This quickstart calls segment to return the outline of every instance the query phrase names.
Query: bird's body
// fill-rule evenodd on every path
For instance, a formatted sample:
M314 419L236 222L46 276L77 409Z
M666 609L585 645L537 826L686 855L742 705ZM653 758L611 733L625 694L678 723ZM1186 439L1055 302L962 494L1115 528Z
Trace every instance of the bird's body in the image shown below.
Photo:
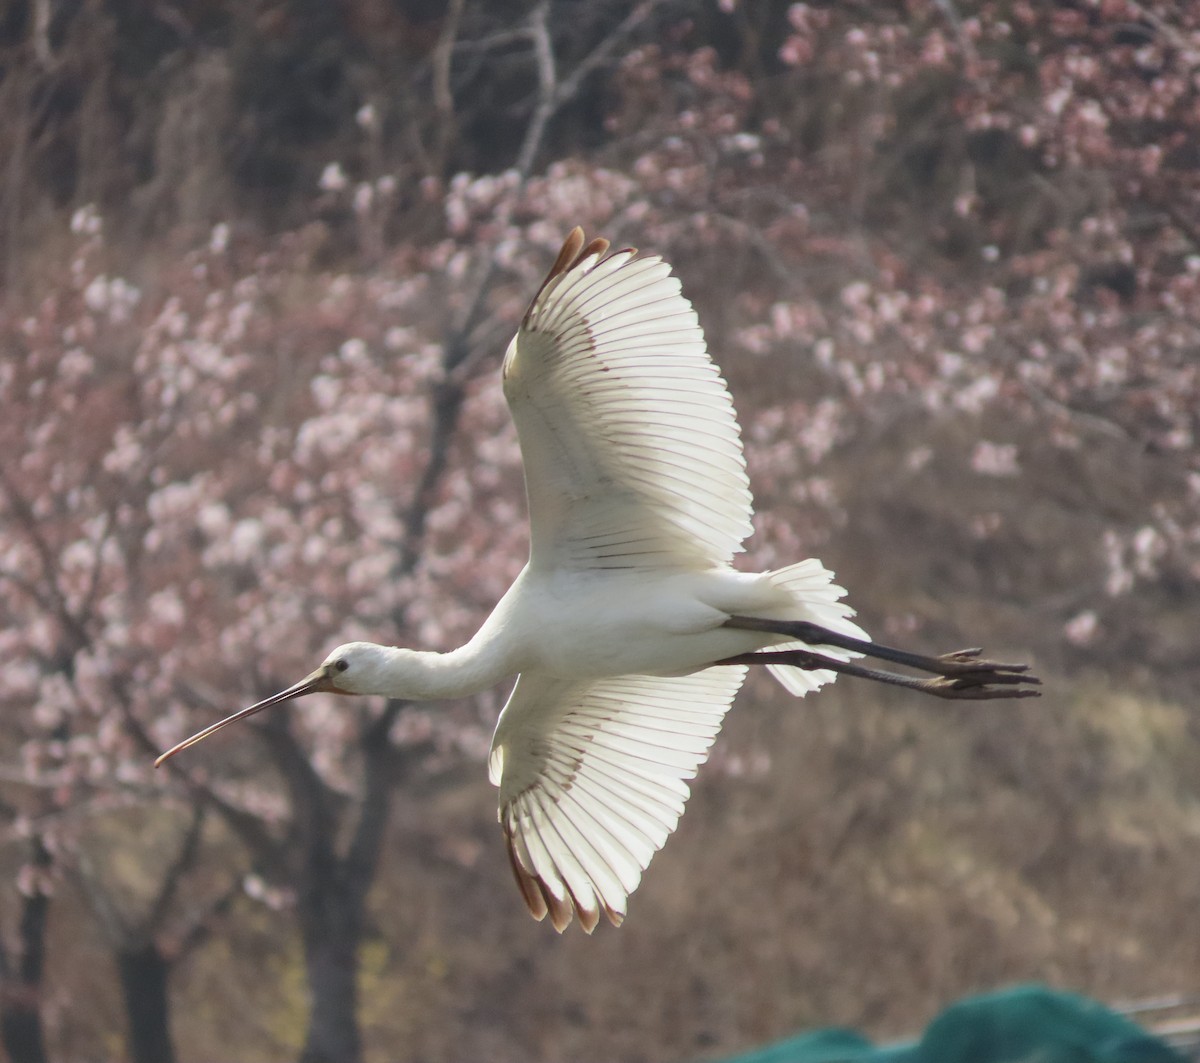
M653 573L542 571L527 566L465 649L474 650L497 662L500 676L539 671L558 678L581 679L630 674L673 676L686 674L726 658L784 641L781 636L724 627L729 616L797 612L795 597L766 574L741 573L724 567L692 572Z
M730 563L751 530L752 505L732 399L708 354L695 314L665 262L627 249L605 257L607 241L587 243L578 228L569 237L504 357L503 386L519 432L532 528L530 561L474 637L461 648L440 654L356 642L339 647L305 681L221 721L164 754L160 762L220 727L279 702L318 690L426 700L468 694L519 676L496 727L489 764L514 872L531 911L563 930L575 914L589 932L603 913L618 924L645 867L678 822L691 778L705 758L750 664L764 663L791 693L803 695L844 672L953 697L1023 696L1024 668L977 660L972 651L941 658L921 657L868 642L828 571L813 558L774 572L740 573ZM920 680L864 667L853 660L863 652L934 673L936 680Z
M465 645L443 654L360 642L338 647L358 665L342 679L339 692L373 694L410 700L430 700L471 695L517 674L538 674L554 680L589 680L633 674L666 678L686 675L725 659L789 641L785 635L727 627L731 615L783 616L828 624L832 620L853 637L866 637L845 615L847 608L821 609L822 602L841 591L828 585L829 573L812 560L779 573L742 573L728 567L660 574L542 572L526 566L474 636ZM810 607L785 580L804 582L814 597ZM814 687L833 678L833 673L804 673Z

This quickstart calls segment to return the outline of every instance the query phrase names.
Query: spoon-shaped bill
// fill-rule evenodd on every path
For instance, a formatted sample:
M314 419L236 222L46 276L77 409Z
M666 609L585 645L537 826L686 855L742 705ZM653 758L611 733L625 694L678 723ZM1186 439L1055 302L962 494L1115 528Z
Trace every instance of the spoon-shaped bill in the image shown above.
M157 768L180 752L199 742L229 724L245 719L265 709L308 694L332 689L326 671L322 668L311 674L304 679L282 691L214 723L172 747L157 758L154 765Z

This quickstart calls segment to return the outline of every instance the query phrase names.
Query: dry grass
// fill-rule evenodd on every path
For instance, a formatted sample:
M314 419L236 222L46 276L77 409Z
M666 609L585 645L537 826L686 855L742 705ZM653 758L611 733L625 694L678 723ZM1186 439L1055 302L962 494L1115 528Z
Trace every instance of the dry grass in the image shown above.
M881 1038L912 1034L948 1000L968 992L1035 978L1115 1001L1172 992L1195 982L1195 944L1178 930L1200 899L1191 859L1200 831L1200 807L1193 783L1200 752L1182 705L1057 678L1043 702L967 709L920 703L846 683L797 705L760 681L746 689L674 839L653 863L622 930L558 936L527 921L506 871L494 823L493 794L478 772L407 787L374 903L379 933L365 960L363 1020L378 1059L677 1059L725 1053L811 1025L849 1024ZM237 1045L242 1060L277 1058L302 1009L297 951L248 926L232 948L263 950L254 966L215 951L201 956L181 983L180 1044ZM190 1028L215 1008L226 1017L221 1030Z

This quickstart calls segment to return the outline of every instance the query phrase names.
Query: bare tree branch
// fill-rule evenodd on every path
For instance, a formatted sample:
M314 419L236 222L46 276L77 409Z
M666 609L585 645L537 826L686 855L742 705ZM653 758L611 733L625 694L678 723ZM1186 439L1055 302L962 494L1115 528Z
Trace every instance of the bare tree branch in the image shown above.
M434 159L439 173L445 170L448 151L456 136L457 128L454 97L451 82L451 64L465 0L450 0L431 59L433 109L436 121Z
M953 0L934 0L934 5L943 15L951 27L957 42L965 58L974 59L978 56L974 45L964 28L962 18L954 4Z
M87 855L81 852L70 872L70 876L78 883L92 912L97 919L110 942L117 943L125 942L135 936L135 929L129 925L108 891L101 884L101 875Z
M235 879L211 904L207 905L188 921L182 932L175 940L175 955L179 958L185 957L196 950L212 935L214 924L217 918L226 914L243 891L240 879Z
M387 739L392 725L404 707L404 702L389 699L383 711L362 733L359 744L364 766L364 793L358 820L344 859L348 879L359 903L364 902L377 867L387 825L396 753Z
M621 45L641 27L663 0L645 0L636 5L619 25L586 56L560 84L557 91L557 107L561 107L578 93L584 80L608 61L615 51Z
M112 511L108 510L101 514L102 527L95 543L95 549L87 587L80 610L80 616L85 619L91 616L100 590L103 570L104 546L111 537L115 522Z
M585 57L565 79L560 80L554 53L552 36L548 28L549 0L542 0L531 13L527 32L532 41L539 82L538 96L523 137L516 161L517 183L497 211L497 224L506 224L533 172L533 168L544 141L548 124L562 107L574 99L586 78L608 60L617 47L642 25L662 0L645 0L634 8L618 26ZM470 341L482 318L487 297L491 291L497 266L494 255L486 254L481 262L472 286L472 296L458 326L446 338L443 367L447 375L465 365L476 348Z
M499 266L494 255L485 251L476 267L470 288L471 294L459 322L448 329L443 342L442 379L434 394L434 419L429 446L429 455L404 522L405 534L394 575L411 573L417 562L424 542L426 518L434 491L443 476L470 372L481 348L475 341ZM497 225L506 225L530 177L549 124L554 115L578 93L585 79L605 62L622 42L641 26L662 0L648 0L636 6L623 21L583 59L564 81L559 79L548 21L550 9L549 0L543 0L532 10L525 33L532 39L539 80L538 97L523 136L516 163L517 182L497 211Z
M1137 0L1129 0L1128 6L1155 29L1171 46L1179 51L1182 56L1187 56L1192 54L1191 46L1185 35L1163 18L1161 14L1152 7Z
M192 815L190 823L176 857L165 871L155 898L149 909L140 931L143 936L153 936L162 925L177 895L180 884L186 874L194 865L199 852L207 806L197 803L192 806Z
M260 863L269 868L272 874L278 874L285 866L286 848L266 830L260 819L240 809L225 799L212 787L206 784L172 760L164 765L173 777L180 781L193 798L211 806ZM114 693L126 727L129 733L150 758L154 758L160 750L128 706L127 700L120 696L119 687Z
M264 740L288 789L293 810L292 825L292 844L311 850L315 847L326 851L332 856L337 827L334 805L337 795L320 776L288 725L286 717L281 714L269 718L258 730Z
M44 593L38 584L26 578L22 574L6 569L0 569L0 581L6 581L30 597L39 607L52 614L57 612L57 607L52 598Z
M523 182L532 169L533 161L543 139L545 128L556 108L556 98L558 90L557 73L552 42L547 23L549 8L549 0L542 0L530 14L529 29L532 40L539 85L538 97L516 159L516 169Z

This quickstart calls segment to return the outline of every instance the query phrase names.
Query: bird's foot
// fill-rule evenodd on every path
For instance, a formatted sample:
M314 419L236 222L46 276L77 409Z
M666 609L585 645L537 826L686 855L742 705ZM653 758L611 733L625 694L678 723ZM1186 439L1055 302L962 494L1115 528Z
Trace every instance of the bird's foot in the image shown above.
M806 649L766 650L740 655L723 663L783 664L810 670L823 669L903 687L946 699L979 700L1040 696L1040 680L1029 673L1027 664L995 661L981 657L982 648L974 647L935 656L926 656L845 635L806 621L781 621L731 616L727 626L789 635L810 645L830 645L862 655L892 662L929 674L934 678L923 678L872 668L855 660L843 661Z
M1033 697L1040 696L1040 691L1030 688L1040 685L1040 678L1030 675L1028 664L1000 662L979 657L982 648L969 648L931 658L928 670L935 673L934 678L919 680L916 688L931 695L951 699L983 700L988 699Z

